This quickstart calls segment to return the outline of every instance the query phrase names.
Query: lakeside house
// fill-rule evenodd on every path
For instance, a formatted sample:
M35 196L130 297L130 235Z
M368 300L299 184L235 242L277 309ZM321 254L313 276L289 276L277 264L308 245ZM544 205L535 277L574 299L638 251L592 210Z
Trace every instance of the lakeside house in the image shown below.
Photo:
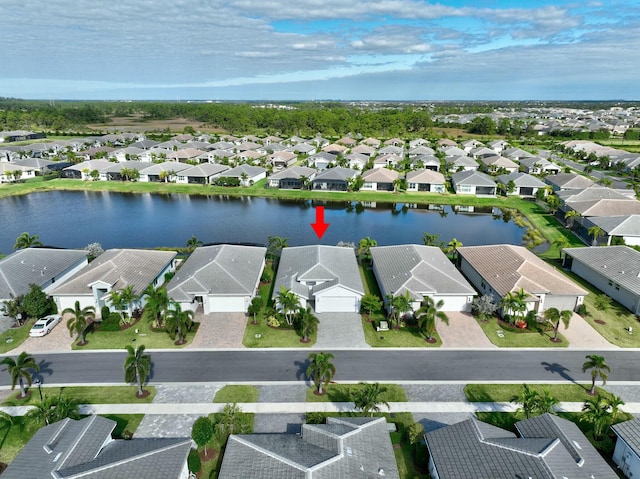
M422 169L412 170L406 174L407 188L407 192L421 192L446 193L446 181L443 175L437 171L426 169Z
M292 166L276 173L275 173L268 178L268 185L270 188L291 189L299 189L306 188L308 184L310 184L316 176L317 172L315 169L302 166Z
M471 171L462 171L455 173L451 176L451 184L456 194L474 195L481 196L496 196L497 185L495 181L488 175L479 171L469 170Z
M350 180L354 179L359 174L356 170L339 167L335 167L324 170L318 173L311 183L313 190L342 191L347 191L348 189Z
M514 172L509 174L499 175L496 179L498 184L502 184L507 195L513 195L523 197L531 198L535 197L539 190L545 191L547 186L544 182L529 174L520 172ZM509 186L513 186L513 191L509 191Z
M400 174L397 171L386 168L374 168L374 169L363 172L361 176L363 181L363 184L360 190L367 191L377 191L394 192L396 181L400 178Z
M166 286L167 294L169 298L181 304L183 310L196 311L200 306L205 314L220 312L246 312L253 298L257 295L260 279L265 263L266 248L262 247L223 244L219 245L199 247L194 250Z

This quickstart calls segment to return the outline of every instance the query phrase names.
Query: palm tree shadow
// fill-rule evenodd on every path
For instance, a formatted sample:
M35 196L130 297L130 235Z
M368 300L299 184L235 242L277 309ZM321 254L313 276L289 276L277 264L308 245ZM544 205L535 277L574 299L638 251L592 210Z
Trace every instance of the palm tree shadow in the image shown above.
M311 362L308 358L303 361L294 361L294 364L296 368L296 379L302 381L304 380L306 382L308 379L306 373L307 370Z
M42 359L38 364L39 368L39 372L32 372L32 381L35 383L38 379L42 383L44 383L44 377L45 375L50 377L53 373L53 369L51 367L51 363Z
M557 374L564 379L573 383L577 384L576 380L570 375L567 373L571 370L557 363L549 363L545 361L540 363L547 372L551 372L553 374Z

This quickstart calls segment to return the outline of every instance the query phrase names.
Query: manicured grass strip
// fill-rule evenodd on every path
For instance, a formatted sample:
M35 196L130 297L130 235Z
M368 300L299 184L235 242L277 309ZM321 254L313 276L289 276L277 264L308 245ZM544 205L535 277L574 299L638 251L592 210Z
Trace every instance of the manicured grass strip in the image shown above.
M365 293L370 294L376 296L381 299L381 295L378 284L372 269L368 266L359 265L360 274L365 289Z
M534 331L524 330L512 331L508 328L498 323L497 318L493 317L486 321L477 320L485 334L492 343L500 347L516 347L555 348L568 346L568 341L561 334L557 335L561 342L557 343L550 340L552 336L552 332L544 333ZM497 335L499 330L503 336Z
M24 417L18 416L13 417L13 425L8 425L4 424L0 429L0 462L6 463L10 463L37 431L37 427L30 427Z
M57 396L61 394L66 397L77 399L82 404L119 404L142 403L151 403L156 394L156 388L153 386L144 386L143 389L150 392L149 396L141 399L136 398L137 386L111 386L110 387L92 386L58 387L42 387L42 392L43 396ZM40 400L38 390L36 386L32 386L30 389L31 394L25 399L18 399L19 391L14 394L8 399L1 404L4 406L16 406L32 404Z
M155 331L150 328L150 324L139 321L133 326L121 331L98 331L87 333L86 338L88 342L85 346L78 346L74 337L71 349L78 350L121 349L124 351L126 345L131 345L135 347L143 344L148 349L180 349L191 343L199 327L199 323L194 322L191 330L186 332L185 336L187 343L178 346L174 344L177 339L171 339L169 335L166 331Z
M510 402L513 397L519 395L522 390L522 384L467 384L464 389L465 397L471 402ZM583 402L590 397L588 393L591 385L573 384L528 384L529 389L541 392L547 389L559 402ZM611 394L599 387L596 387L596 392L608 397Z
M329 384L326 388L326 394L320 396L314 395L315 387L307 389L306 402L351 402L351 392L363 388L358 384ZM380 395L380 400L388 402L407 402L406 393L402 387L394 384L381 384L382 387L386 388L385 392Z
M29 319L21 328L11 328L0 334L0 354L6 353L19 346L28 338L30 329L35 321L35 319Z
M126 431L136 434L135 433L145 415L141 414L112 414L110 415L100 415L106 418L116 421L117 423L116 427L113 432L113 437L117 439L122 437L123 432Z
M362 315L362 326L364 331L366 343L374 347L437 347L441 346L442 342L438 334L435 333L436 343L429 343L425 341L423 333L415 327L405 327L398 329L391 328L387 331L376 331L376 327L380 320L386 320L385 316L378 314L371 315L371 322L367 322L366 317Z
M255 386L247 385L226 385L216 393L213 402L216 403L253 403L258 402L259 392Z
M308 348L315 344L317 337L316 333L310 336L310 343L301 343L301 338L294 329L279 327L281 328L274 328L267 326L265 318L259 318L257 326L252 323L253 318L248 318L243 338L243 344L249 348Z

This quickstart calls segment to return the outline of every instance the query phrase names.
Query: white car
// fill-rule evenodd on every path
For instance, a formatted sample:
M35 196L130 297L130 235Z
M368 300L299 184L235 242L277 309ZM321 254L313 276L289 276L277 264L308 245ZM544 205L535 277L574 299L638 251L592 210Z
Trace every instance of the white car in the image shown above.
M52 314L37 320L32 327L29 332L29 336L34 337L39 337L47 335L61 320L61 316L56 314Z

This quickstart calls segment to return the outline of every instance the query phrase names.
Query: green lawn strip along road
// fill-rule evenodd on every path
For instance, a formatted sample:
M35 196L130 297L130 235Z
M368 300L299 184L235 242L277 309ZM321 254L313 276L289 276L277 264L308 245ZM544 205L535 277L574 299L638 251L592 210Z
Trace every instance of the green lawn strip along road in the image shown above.
M18 328L11 328L0 334L0 354L6 353L17 347L25 341L29 336L29 332L36 319L30 319L22 326Z
M520 395L522 389L522 384L467 384L463 390L468 401L473 402L511 402L512 397ZM526 383L531 390L539 392L546 390L560 402L583 402L592 396L587 395L591 384L534 384ZM608 397L612 395L600 387L596 387L596 392Z
M112 386L108 387L94 386L41 387L42 396L57 396L61 394L66 397L78 400L80 404L124 404L151 403L156 394L156 387L145 385L143 389L150 392L149 396L142 398L136 398L137 386L130 386ZM38 390L36 386L32 386L29 389L30 394L24 399L19 399L17 396L21 393L17 392L2 403L2 406L20 406L33 404L40 400Z
M502 347L516 347L555 348L568 347L568 341L559 333L558 338L561 342L554 342L549 339L553 337L553 331L544 331L540 332L527 329L519 329L514 326L512 327L502 323L499 323L497 317L492 317L486 321L476 319L478 323L490 341L497 346Z
M307 389L307 402L352 402L351 393L356 390L360 389L364 386L357 384L339 384L331 383L324 388L326 393L322 395L315 395L315 387ZM406 393L402 387L394 384L381 384L381 387L386 388L386 391L380 395L380 400L388 402L407 402Z
M386 316L379 314L373 314L370 318L370 322L368 322L366 315L362 315L362 325L364 332L366 343L374 347L439 347L443 344L438 333L434 333L435 343L430 343L425 340L425 335L420 329L415 326L406 326L396 329L390 326L390 330L379 331L375 328L379 325L381 320L386 320ZM447 327L445 324L438 327Z
M255 386L247 385L226 385L217 392L213 400L214 403L258 403L259 391Z
M180 349L191 343L198 329L199 323L194 322L191 330L185 332L186 343L181 345L176 345L177 335L175 339L171 339L168 333L164 330L152 330L150 323L139 322L121 331L102 331L98 330L86 334L87 344L83 346L78 346L74 337L71 349L77 350L124 349L127 344L136 347L143 344L148 349Z

